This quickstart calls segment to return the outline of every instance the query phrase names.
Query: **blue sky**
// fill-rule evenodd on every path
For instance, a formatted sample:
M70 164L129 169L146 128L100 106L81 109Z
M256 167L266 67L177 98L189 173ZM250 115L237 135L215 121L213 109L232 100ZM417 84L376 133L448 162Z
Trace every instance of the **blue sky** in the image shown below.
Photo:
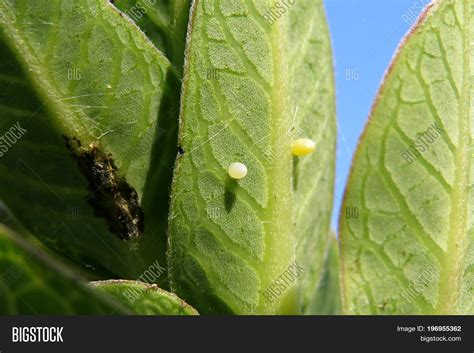
M335 64L338 129L338 136L335 202L332 222L333 228L337 230L337 221L346 182L349 171L353 153L366 122L374 98L377 92L384 74L399 43L411 26L427 0L324 0L331 36Z

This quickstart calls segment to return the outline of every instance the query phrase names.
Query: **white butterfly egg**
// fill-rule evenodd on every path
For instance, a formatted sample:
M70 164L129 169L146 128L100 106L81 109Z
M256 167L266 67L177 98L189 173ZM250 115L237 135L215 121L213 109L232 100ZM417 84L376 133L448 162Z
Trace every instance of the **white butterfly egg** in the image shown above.
M246 165L239 162L234 162L229 165L228 169L228 173L231 178L236 179L240 179L244 178L247 174L248 171Z
M316 142L312 140L307 138L301 138L294 141L291 147L291 150L294 156L305 156L311 153L315 150L316 146Z

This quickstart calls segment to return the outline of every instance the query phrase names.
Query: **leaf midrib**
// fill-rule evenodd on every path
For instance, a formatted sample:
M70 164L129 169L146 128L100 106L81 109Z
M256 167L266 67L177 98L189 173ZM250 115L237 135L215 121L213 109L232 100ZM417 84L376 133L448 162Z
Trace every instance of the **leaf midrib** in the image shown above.
M264 286L259 294L259 308L265 311L266 301L263 295L265 290L279 275L277 266L273 268L272 264L279 256L278 251L290 244L294 244L292 224L293 219L292 194L288 192L286 203L289 209L283 210L284 204L274 204L273 194L285 190L285 180L291 181L292 172L292 165L289 153L285 157L284 152L281 158L276 158L274 162L270 167L266 164L268 179L269 196L267 208L261 214L261 219L268 219L270 223L264 223L265 235L265 250L264 263L268 264L269 269L267 278L261 282ZM270 43L273 56L273 86L270 94L272 118L271 122L273 127L271 137L271 145L276 148L285 142L285 134L289 127L284 124L289 120L285 113L292 110L285 108L284 98L289 96L285 89L289 82L288 71L284 66L287 62L284 57L286 51L282 49L282 43L287 44L284 22L286 19L282 18L272 25L276 27L270 34ZM253 15L259 16L256 8L252 7ZM286 213L286 221L279 217ZM294 249L290 255L294 257ZM285 152L285 147L280 150ZM280 203L285 202L281 198ZM274 251L268 251L271 247Z

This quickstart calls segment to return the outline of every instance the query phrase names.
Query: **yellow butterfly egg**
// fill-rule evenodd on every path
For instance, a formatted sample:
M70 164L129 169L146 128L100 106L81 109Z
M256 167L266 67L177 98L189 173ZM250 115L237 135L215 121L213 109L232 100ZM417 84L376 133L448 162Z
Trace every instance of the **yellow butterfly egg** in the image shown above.
M243 164L239 162L234 162L229 165L228 169L228 173L231 178L236 179L240 179L244 178L247 174L248 171L246 166Z
M307 138L301 138L294 141L291 147L291 150L294 156L305 156L311 153L315 150L316 146L316 142L312 140Z

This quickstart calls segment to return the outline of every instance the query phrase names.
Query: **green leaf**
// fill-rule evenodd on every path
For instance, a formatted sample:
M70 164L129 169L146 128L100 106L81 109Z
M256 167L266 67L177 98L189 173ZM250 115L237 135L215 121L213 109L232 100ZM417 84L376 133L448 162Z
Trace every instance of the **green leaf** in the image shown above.
M188 18L191 0L116 0L112 3L134 21L144 32L147 36L155 45L159 49L168 57L170 61L175 67L176 71L182 74L184 59L184 54L186 38L186 31L188 23Z
M0 136L13 129L15 143L2 143L0 165L0 184L9 186L0 189L0 197L24 226L51 247L90 267L107 270L125 278L136 278L156 259L165 266L168 195L172 174L172 166L177 151L176 140L179 82L168 60L152 44L141 31L105 0L25 1L6 1L0 19L0 81L3 89L0 98ZM158 280L166 282L165 275Z
M103 295L92 290L85 285L63 265L59 263L38 247L34 247L4 225L0 225L0 314L45 314L49 315L90 314L122 314L129 313L128 309L124 306Z
M324 258L324 262L320 277L320 281L317 286L316 292L313 297L314 299L309 303L305 314L314 315L337 315L341 313L341 303L339 271L339 264L338 243L334 234L331 234L330 240L326 249L326 253Z
M66 256L62 253L50 248L33 235L24 227L21 224L18 220L4 204L0 200L0 224L7 228L12 232L20 236L32 247L39 249L60 261L62 266L66 266L71 271L81 278L91 281L98 280L104 278L110 278L115 275L105 271L99 271L99 269L84 265Z
M117 280L108 280L104 281L92 282L91 285L98 290L111 295L115 299L131 309L137 314L142 315L198 315L197 311L174 294L161 289L154 284L152 285L137 281Z
M474 6L470 0L435 2L429 5L402 44L385 78L354 160L340 219L343 300L344 312L351 314L474 314L474 231L472 221L474 203L472 163L473 133L473 60Z
M327 246L330 242L330 226L333 198L335 171L336 125L334 83L331 44L322 1L308 0L299 0L290 9L289 52L290 74L295 112L295 128L290 135L292 139L306 137L316 141L316 151L311 157L303 158L293 157L293 182L295 213L296 257L298 262L305 270L298 279L298 287L299 299L302 312L306 312L306 307L316 300L314 294L320 281Z
M170 272L172 288L202 313L298 313L299 309L294 277L271 297L270 291L287 271L294 271L300 260L307 264L307 271L314 271L311 255L298 248L298 258L295 251L296 245L327 237L328 203L315 214L313 207L331 200L331 191L322 193L323 201L312 198L303 202L303 193L310 192L310 183L296 177L309 175L325 160L328 165L320 165L322 179L332 175L334 143L333 101L326 103L319 116L311 105L318 99L307 93L320 78L323 88L315 90L332 100L332 75L311 77L305 90L292 75L314 73L327 58L327 53L312 57L313 43L302 49L303 62L290 64L288 40L298 37L298 43L305 43L305 39L290 33L290 29L304 33L309 37L314 35L311 29L294 23L288 27L288 13L272 24L264 18L273 1L194 1L191 13L183 86L179 143L180 150L175 169L170 216ZM290 147L294 136L294 130L317 141L319 148L329 147L321 156L307 156L308 161L293 160ZM248 176L238 181L228 177L227 169L232 162L242 162L248 167ZM306 289L316 286L316 276L308 273L300 284L303 300L307 298ZM309 229L314 224L305 207L315 217L321 213L321 229L326 229L324 235L318 230ZM326 27L321 25L323 32L319 37L323 41L322 48L328 48ZM332 185L332 179L317 183L317 189ZM315 130L326 124L327 133ZM322 12L314 17L323 20ZM323 11L319 5L314 11Z

